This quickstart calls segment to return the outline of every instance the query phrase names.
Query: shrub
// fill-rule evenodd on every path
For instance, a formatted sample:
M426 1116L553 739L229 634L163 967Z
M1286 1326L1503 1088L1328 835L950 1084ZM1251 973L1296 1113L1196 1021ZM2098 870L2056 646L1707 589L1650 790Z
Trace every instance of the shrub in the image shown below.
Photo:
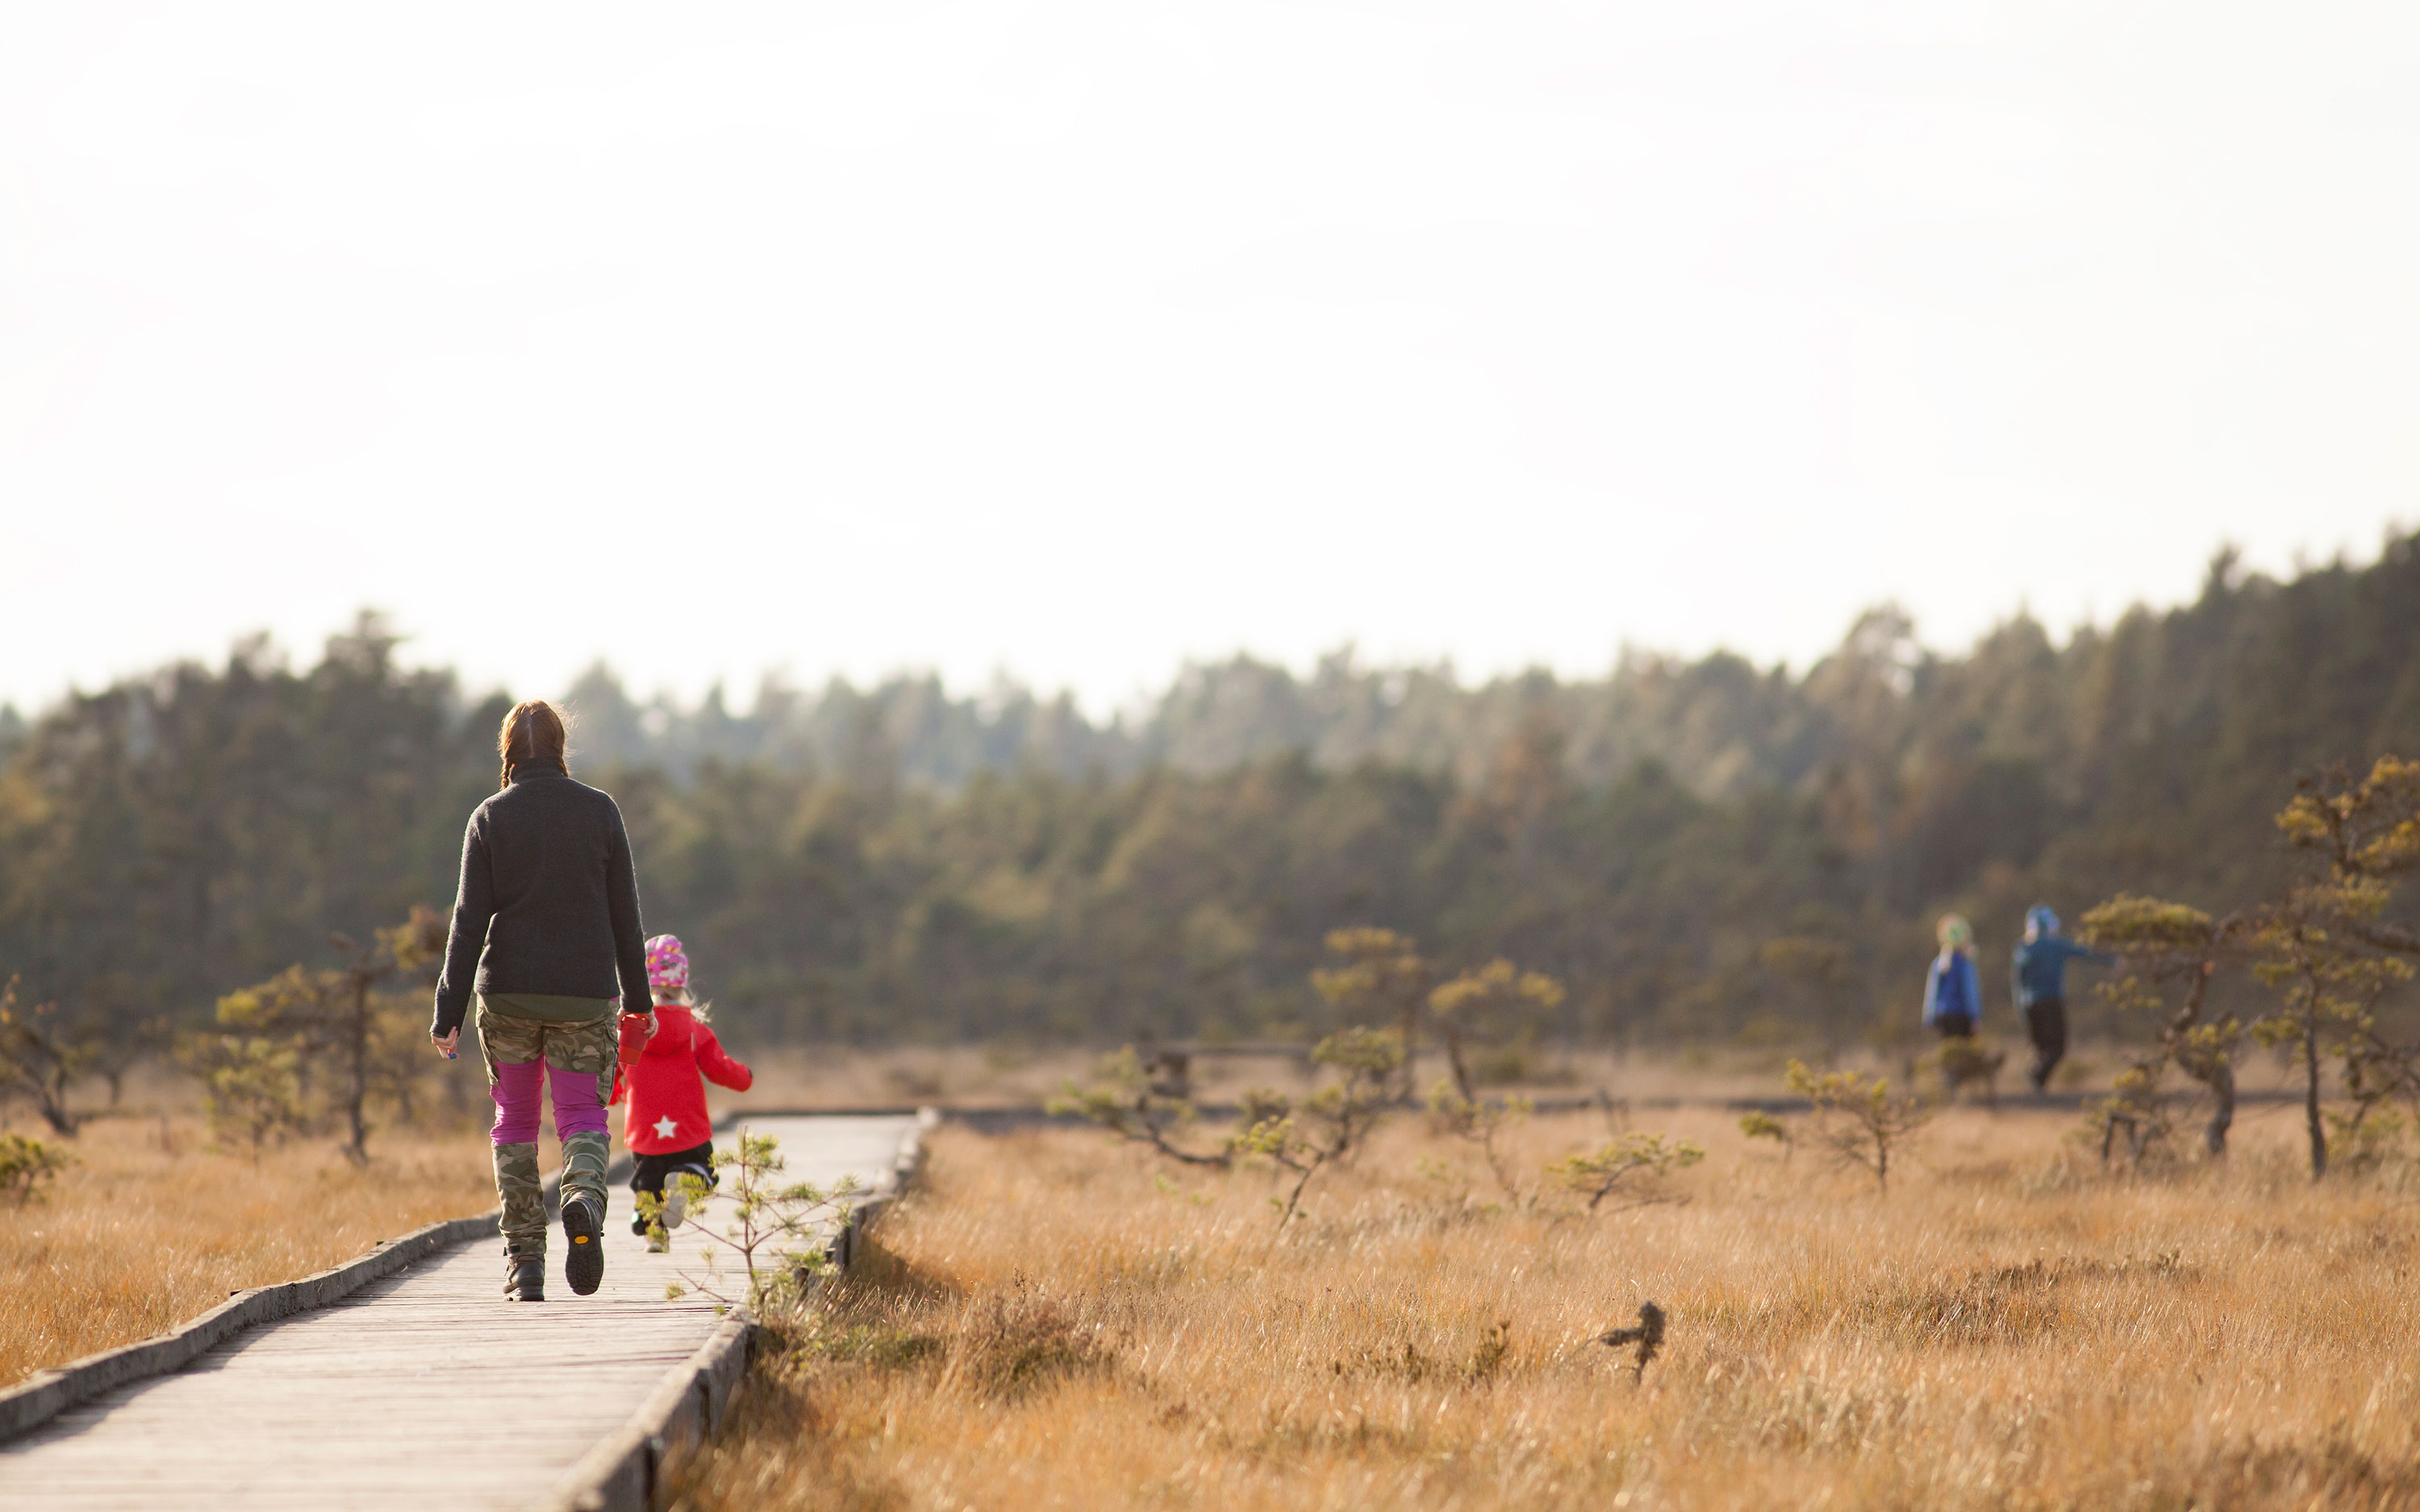
M0 1200L18 1208L41 1199L41 1186L54 1180L71 1158L38 1140L11 1133L0 1135Z
M1547 1166L1548 1175L1569 1190L1588 1196L1588 1211L1593 1213L1607 1197L1619 1192L1640 1192L1666 1178L1673 1169L1695 1165L1704 1158L1704 1149L1689 1140L1672 1141L1661 1134L1629 1133L1590 1153L1574 1155Z

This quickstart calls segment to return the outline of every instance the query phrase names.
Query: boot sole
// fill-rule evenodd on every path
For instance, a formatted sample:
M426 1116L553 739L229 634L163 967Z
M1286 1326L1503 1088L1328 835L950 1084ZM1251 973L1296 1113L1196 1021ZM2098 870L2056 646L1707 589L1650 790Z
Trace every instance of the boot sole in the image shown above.
M577 1200L563 1204L563 1226L567 1243L566 1276L575 1295L594 1294L601 1284L604 1268L601 1229L590 1203Z

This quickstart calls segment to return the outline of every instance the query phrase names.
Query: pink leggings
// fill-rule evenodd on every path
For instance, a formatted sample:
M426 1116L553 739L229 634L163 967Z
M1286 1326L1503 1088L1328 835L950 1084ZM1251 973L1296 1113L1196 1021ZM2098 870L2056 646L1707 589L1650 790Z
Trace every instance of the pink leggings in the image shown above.
M497 1107L490 1141L497 1146L535 1142L540 1130L540 1082L550 1082L558 1139L584 1133L604 1134L608 1128L608 1115L598 1097L598 1077L593 1072L575 1072L547 1066L541 1059L524 1063L498 1065L491 1094Z

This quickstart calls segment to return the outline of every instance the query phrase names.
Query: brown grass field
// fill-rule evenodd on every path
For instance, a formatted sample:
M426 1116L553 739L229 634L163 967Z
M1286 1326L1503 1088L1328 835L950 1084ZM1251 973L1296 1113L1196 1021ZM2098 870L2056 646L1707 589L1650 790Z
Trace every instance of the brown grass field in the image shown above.
M467 1129L452 1134L382 1133L373 1136L369 1166L358 1170L336 1152L333 1136L300 1140L264 1152L260 1161L213 1149L189 1090L164 1084L147 1115L96 1119L71 1139L56 1140L19 1108L8 1127L54 1144L74 1159L39 1200L20 1208L0 1204L0 1273L8 1297L0 1311L0 1388L32 1372L167 1330L224 1302L231 1291L292 1279L334 1265L423 1224L493 1208L495 1198L484 1135Z
M734 1424L687 1469L677 1504L690 1512L750 1508L1432 1507L2378 1508L2420 1505L2420 1320L2412 1273L2420 1224L2399 1165L2308 1183L2288 1110L2255 1109L2229 1166L2113 1180L2067 1140L2075 1114L1958 1108L1933 1122L1887 1196L1798 1152L1786 1163L1711 1110L1640 1121L1704 1143L1709 1159L1670 1180L1672 1201L1587 1218L1551 1193L1507 1201L1464 1146L1401 1119L1351 1171L1320 1178L1303 1220L1278 1235L1265 1174L1179 1170L1088 1130L936 1134L921 1189L886 1219L876 1261L832 1288L766 1358ZM1596 1337L1652 1298L1670 1313L1667 1350L1637 1380ZM1604 1137L1599 1119L1564 1115L1520 1131L1526 1170Z
M680 1484L684 1508L1762 1506L2252 1508L2420 1506L2420 1339L2412 1285L2420 1171L2406 1155L2308 1183L2290 1107L2249 1107L2231 1165L2111 1178L2070 1140L2077 1115L2010 1106L1950 1110L1921 1135L1885 1198L1802 1149L1786 1161L1712 1108L1637 1113L1632 1122L1705 1144L1708 1160L1668 1182L1665 1201L1588 1218L1540 1180L1544 1163L1606 1137L1600 1115L1544 1116L1517 1132L1521 1192L1508 1198L1469 1147L1401 1116L1351 1169L1323 1175L1293 1227L1276 1230L1267 1173L1178 1169L1088 1130L936 1134L922 1186L884 1222L871 1264L830 1289L762 1360L737 1419ZM64 1146L77 1160L39 1203L0 1211L0 1382L175 1325L245 1288L309 1273L421 1224L493 1205L482 1134L383 1131L367 1169L350 1167L321 1135L249 1158L211 1149L189 1093L165 1081ZM900 1103L932 1092L979 1104L1028 1101L1082 1065L1079 1057L937 1052L759 1057L759 1088L721 1107ZM1620 1092L1775 1090L1769 1070L1738 1058L1687 1069L1636 1061L1580 1070ZM1671 1315L1666 1351L1637 1381L1595 1337L1652 1298ZM1204 1096L1244 1078L1288 1084L1286 1065L1214 1068Z

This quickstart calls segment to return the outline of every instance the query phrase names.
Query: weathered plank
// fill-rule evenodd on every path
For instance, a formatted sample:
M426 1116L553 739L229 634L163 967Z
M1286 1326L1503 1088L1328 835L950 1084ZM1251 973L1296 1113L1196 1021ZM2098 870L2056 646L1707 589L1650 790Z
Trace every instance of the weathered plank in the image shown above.
M606 1284L595 1296L575 1298L562 1279L561 1232L551 1236L547 1304L532 1307L503 1301L501 1246L491 1236L427 1257L322 1308L240 1333L169 1374L109 1390L0 1447L0 1509L219 1508L497 1508L644 1505L663 1442L712 1422L734 1382L744 1337L701 1299L664 1300L666 1282L700 1269L693 1242L655 1256L629 1230L629 1195L617 1189L609 1224ZM876 1204L895 1190L903 1151L912 1158L919 1121L907 1117L783 1118L748 1123L780 1139L791 1178L830 1184L853 1173Z

